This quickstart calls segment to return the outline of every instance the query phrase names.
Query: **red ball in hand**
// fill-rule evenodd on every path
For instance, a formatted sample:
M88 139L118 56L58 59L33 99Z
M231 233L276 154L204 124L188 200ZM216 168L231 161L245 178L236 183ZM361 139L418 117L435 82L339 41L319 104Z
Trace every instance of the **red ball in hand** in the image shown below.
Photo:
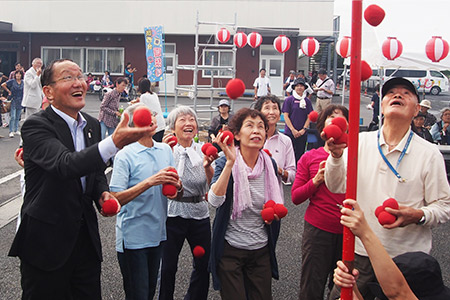
M210 156L217 157L218 153L218 151L216 147L212 146L210 147L208 147L205 152L205 155Z
M172 149L178 142L177 137L175 136L171 136L167 141L168 143L171 147Z
M118 213L119 209L119 205L117 201L114 199L109 199L105 201L102 207L103 211L106 215L112 215Z
M198 245L194 247L193 252L194 257L199 258L203 257L205 255L205 251L203 247Z
M368 63L366 61L362 60L361 63L361 81L365 81L369 79L372 75L373 73L372 69Z
M262 149L263 151L267 153L271 158L272 156L271 152L267 149Z
M393 198L389 198L383 202L383 206L384 208L389 207L393 209L399 209L399 205L397 201Z
M170 184L163 184L162 190L162 194L167 197L174 197L177 193L177 189L174 185Z
M385 211L384 206L378 206L375 211L375 215L378 219L380 213L384 211Z
M137 107L133 114L133 123L134 123L136 127L144 127L149 126L152 122L152 112L146 107Z
M334 143L337 144L347 144L348 142L348 134L344 132L339 138L335 139Z
M214 146L210 143L205 143L201 148L202 153L206 155L206 151L208 148Z
M331 120L331 124L333 124L339 127L344 134L346 132L348 128L348 124L346 119L343 117L336 117Z
M395 222L397 218L393 215L385 211L382 211L378 216L378 220L381 225L387 225L391 224Z
M274 207L276 204L274 200L270 200L265 203L265 208L272 207Z
M308 116L309 120L314 123L317 121L318 117L318 113L315 111L311 111Z
M380 7L378 5L372 4L367 7L364 12L364 18L370 25L375 27L379 25L383 20L385 16L385 11Z
M234 136L232 132L227 130L226 131L222 131L221 140L221 142L224 142L225 138L229 137L228 138L228 139L226 143L227 145L231 145L232 141L234 140Z
M342 135L342 131L337 125L331 124L330 124L323 129L324 134L325 132L326 139L333 138L336 140Z
M288 211L286 207L282 204L279 203L274 206L274 212L280 219L285 217L287 215Z
M237 78L229 80L226 86L226 92L229 98L234 100L240 97L244 94L245 90L245 85L243 81L240 79Z
M275 213L273 208L271 207L266 207L268 208L264 208L261 212L261 215L264 221L271 222L274 220L274 213Z

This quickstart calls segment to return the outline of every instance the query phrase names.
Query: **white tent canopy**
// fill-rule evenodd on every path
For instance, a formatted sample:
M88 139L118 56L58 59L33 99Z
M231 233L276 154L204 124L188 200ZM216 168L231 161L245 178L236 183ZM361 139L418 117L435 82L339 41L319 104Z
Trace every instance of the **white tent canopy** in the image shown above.
M448 13L450 10L450 2L446 0L430 0L426 1L414 0L398 0L394 1L390 0L379 0L377 1L364 1L363 10L371 4L377 4L385 10L386 14L385 18L379 26L373 27L363 20L362 47L362 59L367 61L371 65L373 69L386 68L402 68L419 69L450 70L450 55L438 63L432 62L426 55L425 50L425 46L428 40L435 36L440 36L448 42L450 42L450 28L448 25ZM335 0L335 14L341 16L341 28L340 37L351 35L351 1L347 0ZM403 45L403 52L401 56L393 61L387 59L383 56L381 48L383 43L388 37L396 37ZM350 59L346 59L346 64L350 63Z

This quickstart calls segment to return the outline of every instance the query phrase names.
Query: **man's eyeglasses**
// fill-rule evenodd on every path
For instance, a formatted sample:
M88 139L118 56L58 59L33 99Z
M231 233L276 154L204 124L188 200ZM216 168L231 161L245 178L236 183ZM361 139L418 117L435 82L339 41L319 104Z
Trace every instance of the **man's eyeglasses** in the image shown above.
M80 75L76 76L68 75L51 82L49 83L52 84L56 83L60 81L65 82L72 82L76 80L79 80L81 82L85 82L87 77L86 75Z

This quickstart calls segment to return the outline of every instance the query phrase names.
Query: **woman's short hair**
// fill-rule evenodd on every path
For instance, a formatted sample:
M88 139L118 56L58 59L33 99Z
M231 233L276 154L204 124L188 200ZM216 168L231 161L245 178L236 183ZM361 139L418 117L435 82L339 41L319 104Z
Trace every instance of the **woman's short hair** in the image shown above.
M140 93L143 94L149 92L151 94L153 94L151 90L151 83L148 79L144 78L143 78L139 81L138 88Z
M167 118L169 129L174 130L176 121L180 115L189 115L194 117L198 128L198 121L196 112L190 107L182 105L175 108L175 109L171 111Z
M281 115L281 105L280 101L278 97L274 95L269 95L271 96L264 96L259 98L256 103L254 107L255 110L261 111L263 106L265 103L270 101L271 102L277 104L279 110Z
M16 75L16 74L20 74L21 75L21 79L25 78L24 77L24 72L20 70L18 72L17 70L14 74L14 79Z
M235 135L239 133L242 127L244 120L248 117L255 118L259 117L263 120L266 132L268 132L267 131L269 127L268 122L265 116L259 111L255 109L247 108L242 108L234 115L229 124L229 128L231 132ZM235 141L235 145L239 145L239 141Z
M348 122L348 110L345 106L336 104L330 104L320 113L317 120L316 127L319 133L320 134L323 130L325 126L325 122L328 117L330 116L337 110L341 111L344 116Z
M118 79L117 77L115 84L118 85L124 82L127 84L129 83L128 79L125 77L119 77Z
M441 112L440 118L442 119L443 116L445 112L450 111L450 107L443 107L445 108L441 109L440 114Z
M134 104L129 106L125 109L123 114L122 114L121 118L123 118L123 116L126 112L129 116L129 120L128 125L130 127L135 127L135 125L133 121L133 115L135 111L138 107L147 107L145 104L141 103L136 103Z

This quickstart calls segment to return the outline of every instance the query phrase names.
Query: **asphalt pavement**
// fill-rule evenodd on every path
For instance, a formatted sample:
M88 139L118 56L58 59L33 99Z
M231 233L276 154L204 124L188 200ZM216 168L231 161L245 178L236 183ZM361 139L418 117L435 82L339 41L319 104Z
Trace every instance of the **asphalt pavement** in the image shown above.
M0 138L0 147L2 155L0 162L0 272L0 300L13 300L20 299L21 292L20 285L19 259L7 257L7 253L13 239L16 227L15 217L2 222L8 206L8 210L19 209L11 205L14 201L20 205L20 186L18 174L20 168L13 159L13 153L19 142L19 137L7 138L8 130L1 127L0 132L5 138ZM277 247L277 255L280 272L280 280L273 280L273 299L289 300L298 298L301 260L301 237L303 230L303 216L308 203L304 203L298 206L293 205L290 199L290 186L284 186L285 200L289 213L282 221L281 232ZM99 225L103 248L104 261L102 265L102 283L103 299L124 299L121 277L117 261L115 249L115 234L114 230L115 218L106 218L99 215ZM450 287L450 255L449 249L450 227L450 222L433 229L433 247L432 254L441 264L445 284ZM189 248L185 243L180 257L176 282L175 299L183 299L188 286L192 264ZM97 116L100 103L96 95L88 95L85 111L93 116ZM445 95L426 97L431 98L434 114L443 107L449 105L449 97ZM372 112L366 109L366 105L370 102L370 97L361 96L361 115L364 126L370 122ZM249 99L234 101L234 110L249 105L253 102ZM199 114L202 126L207 126L210 114L206 112ZM209 299L220 299L219 293L210 288ZM168 97L168 112L173 108L173 97ZM179 103L192 104L192 100L188 98L180 98ZM335 97L332 103L340 103L340 97ZM160 94L160 98L164 108L165 99ZM215 209L210 209L212 221ZM209 103L209 100L200 100L199 103Z

